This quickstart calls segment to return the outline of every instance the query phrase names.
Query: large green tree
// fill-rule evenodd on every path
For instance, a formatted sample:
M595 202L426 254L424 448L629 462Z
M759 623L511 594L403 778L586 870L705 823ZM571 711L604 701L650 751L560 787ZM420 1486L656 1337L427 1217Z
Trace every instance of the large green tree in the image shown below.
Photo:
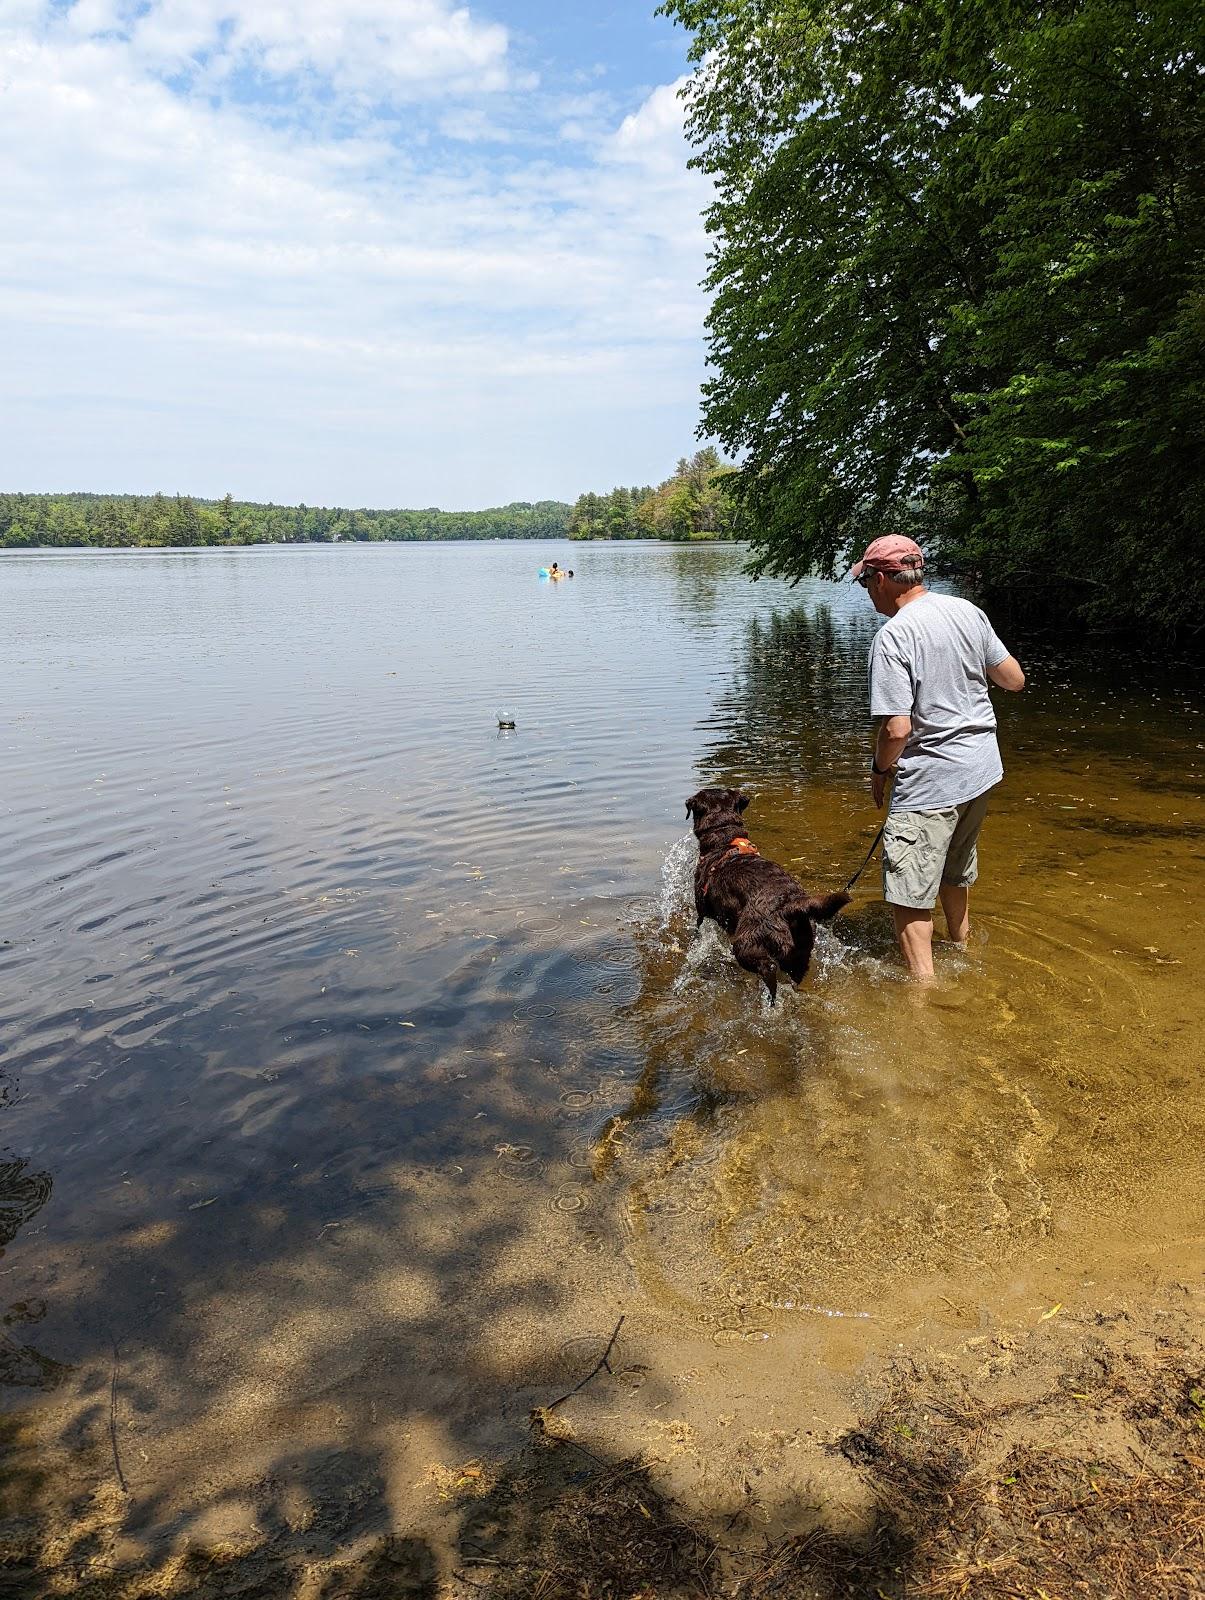
M604 496L590 491L580 496L569 516L568 528L571 539L663 539L683 541L732 537L733 505L724 488L733 473L730 465L723 462L714 447L707 447L679 460L675 474L656 488L619 486Z
M731 466L723 462L714 447L705 447L690 457L680 459L674 474L641 502L636 511L636 519L642 530L654 537L681 541L726 538L732 535L733 507L725 488L733 475Z
M1193 0L1064 0L1036 5L1007 0L851 0L669 0L664 9L692 30L695 71L685 93L698 164L713 177L710 345L716 375L706 387L704 429L744 459L735 492L760 571L835 573L869 535L897 527L919 536L939 562L1036 611L1072 613L1103 625L1193 626L1205 611L1197 545L1205 520L1205 123L1201 6Z

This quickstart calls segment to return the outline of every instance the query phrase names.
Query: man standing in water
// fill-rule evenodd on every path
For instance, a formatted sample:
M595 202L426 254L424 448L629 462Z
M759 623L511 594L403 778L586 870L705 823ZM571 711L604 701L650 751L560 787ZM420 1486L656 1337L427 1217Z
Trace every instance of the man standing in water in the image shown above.
M869 659L870 711L880 722L872 760L872 793L876 807L883 805L888 776L894 772L890 809L883 836L884 899L890 904L901 952L912 976L922 980L932 979L933 908L940 897L950 938L961 945L969 934L969 890L977 875L976 845L990 791L1004 776L988 682L1014 692L1025 687L1023 670L996 635L985 613L965 599L934 594L924 587L924 554L907 536L891 535L874 540L850 574L866 589L877 612L888 619L872 643Z

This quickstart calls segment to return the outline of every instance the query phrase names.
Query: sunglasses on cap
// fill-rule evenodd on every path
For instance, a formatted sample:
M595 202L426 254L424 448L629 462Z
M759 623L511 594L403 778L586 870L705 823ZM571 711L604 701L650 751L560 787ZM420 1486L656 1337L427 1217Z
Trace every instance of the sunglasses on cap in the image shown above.
M915 564L905 564L898 567L892 572L888 573L879 568L867 569L854 580L858 584L864 588L868 588L870 579L878 573L899 580L910 576L918 580L923 579L924 570L923 565Z

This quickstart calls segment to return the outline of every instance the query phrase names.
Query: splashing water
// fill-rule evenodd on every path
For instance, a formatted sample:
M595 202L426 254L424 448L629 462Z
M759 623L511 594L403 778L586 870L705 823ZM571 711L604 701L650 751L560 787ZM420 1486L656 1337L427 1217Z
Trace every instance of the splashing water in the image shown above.
M697 980L704 978L720 963L735 964L728 946L717 924L708 917L699 927L696 933L689 937L681 969L673 983L672 992L675 996L680 996L693 986Z
M677 918L693 910L693 878L698 855L697 845L693 834L687 833L677 840L666 853L661 868L662 885L659 903L660 922L663 931Z

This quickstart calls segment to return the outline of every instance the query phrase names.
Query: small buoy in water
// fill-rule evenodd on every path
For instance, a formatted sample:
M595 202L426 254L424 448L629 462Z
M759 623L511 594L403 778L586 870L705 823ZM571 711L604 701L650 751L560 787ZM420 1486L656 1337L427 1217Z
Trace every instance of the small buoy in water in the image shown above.
M496 713L499 730L513 730L516 726L516 713L510 709L499 709Z
M516 724L514 720L503 719L499 718L498 727L505 730L510 730L515 728Z

